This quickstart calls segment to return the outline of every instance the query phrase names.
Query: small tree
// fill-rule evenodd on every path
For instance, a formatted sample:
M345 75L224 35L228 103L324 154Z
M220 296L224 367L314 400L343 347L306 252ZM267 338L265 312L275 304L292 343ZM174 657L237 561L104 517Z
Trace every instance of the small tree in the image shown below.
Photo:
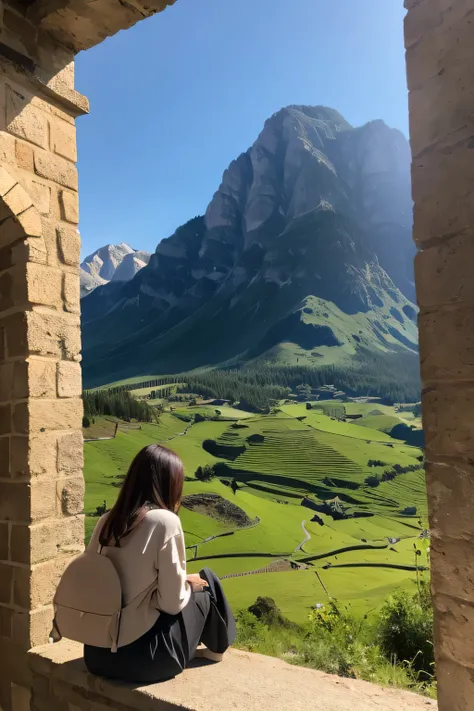
M90 426L90 421L88 417L84 415L82 419L82 427L85 428L89 428Z
M211 480L215 477L215 473L213 467L207 464L203 467L199 466L195 473L195 478L200 481L207 482Z
M306 410L311 410L312 408L312 404L309 402L307 402L306 405Z

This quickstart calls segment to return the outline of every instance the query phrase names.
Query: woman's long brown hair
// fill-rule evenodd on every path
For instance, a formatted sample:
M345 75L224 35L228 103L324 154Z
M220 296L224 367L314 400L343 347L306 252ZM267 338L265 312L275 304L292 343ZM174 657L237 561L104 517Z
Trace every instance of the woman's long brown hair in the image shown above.
M174 452L160 445L149 445L140 451L133 460L124 481L116 503L109 513L99 536L99 543L103 546L113 545L119 547L121 540L137 527L147 513L149 504L177 513L182 495L184 479L184 470L182 461Z

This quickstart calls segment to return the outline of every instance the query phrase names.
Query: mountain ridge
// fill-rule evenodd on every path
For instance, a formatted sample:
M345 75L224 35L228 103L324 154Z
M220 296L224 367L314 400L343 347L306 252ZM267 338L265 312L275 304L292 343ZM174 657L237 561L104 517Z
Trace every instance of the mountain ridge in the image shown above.
M147 252L133 249L127 244L123 242L118 245L108 244L99 248L85 258L80 266L80 282L81 298L86 296L99 286L103 286L111 281L123 282L132 279L139 270L148 264L151 255Z
M151 372L170 372L261 359L281 363L302 362L313 367L323 363L351 360L360 348L377 348L381 353L399 351L416 353L413 260L415 249L411 239L410 151L404 135L378 120L354 129L336 111L323 107L289 106L270 116L253 146L230 164L204 215L193 218L159 243L147 266L126 284L105 284L83 301L84 369L86 380L96 383L112 374L122 376ZM146 346L137 352L137 341Z

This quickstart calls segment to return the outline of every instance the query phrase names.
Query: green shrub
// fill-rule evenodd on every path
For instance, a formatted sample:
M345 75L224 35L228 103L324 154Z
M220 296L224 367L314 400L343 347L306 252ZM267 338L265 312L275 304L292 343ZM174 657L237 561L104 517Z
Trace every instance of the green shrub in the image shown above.
M420 594L412 596L401 592L394 595L387 600L381 611L378 629L378 640L381 648L386 656L408 665L418 674L419 679L425 681L431 679L434 673L433 615L427 583L420 582Z

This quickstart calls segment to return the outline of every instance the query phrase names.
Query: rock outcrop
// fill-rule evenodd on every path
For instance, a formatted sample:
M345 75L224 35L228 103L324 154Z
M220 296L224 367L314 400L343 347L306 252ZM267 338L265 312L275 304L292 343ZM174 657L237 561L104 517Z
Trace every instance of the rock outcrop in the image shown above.
M354 129L336 111L324 107L289 106L270 117L254 145L230 164L204 216L194 218L159 243L147 266L126 284L108 283L83 302L84 371L87 382L100 382L107 378L150 372L177 372L208 364L235 363L261 358L271 362L314 365L357 357L363 349L380 352L416 351L417 336L413 278L412 207L410 192L410 152L405 136L378 120Z
M80 270L81 298L88 295L97 287L115 281L123 282L132 279L138 271L148 264L151 255L147 252L135 250L125 243L117 245L107 245L97 250L82 262Z

